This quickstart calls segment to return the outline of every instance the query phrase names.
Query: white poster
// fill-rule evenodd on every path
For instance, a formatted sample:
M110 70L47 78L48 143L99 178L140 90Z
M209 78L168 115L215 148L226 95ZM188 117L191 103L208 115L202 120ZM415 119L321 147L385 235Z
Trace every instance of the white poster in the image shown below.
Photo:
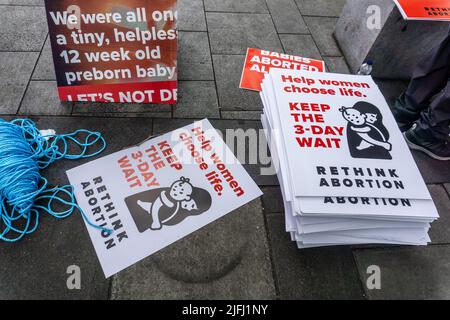
M92 241L106 277L109 277L148 256L197 230L260 196L261 191L223 141L207 119L147 141L138 146L123 150L73 169L67 172L70 182L75 188L76 199L90 221L100 226L114 230L112 234L87 226Z
M288 157L288 166L293 186L293 194L297 197L355 197L411 199L430 199L430 195L404 139L382 94L371 77L325 73L301 72L293 70L272 69L268 78L271 82L275 96L267 106L277 110L267 110L274 120L273 129L281 132L280 136Z
M271 152L272 157L278 163L279 169L277 173L284 198L287 203L292 209L293 216L304 215L303 222L308 217L316 217L318 213L322 217L329 216L334 217L341 216L338 221L342 221L342 217L349 216L356 218L362 218L389 219L396 218L403 219L408 218L409 222L413 219L428 221L432 221L439 217L437 210L432 200L398 199L393 198L353 197L296 197L287 199L292 189L291 184L291 179L286 179L282 173L288 171L286 157L283 151L279 149L279 141L274 144L272 135L278 133L271 129L267 117L263 114L261 120L266 133Z

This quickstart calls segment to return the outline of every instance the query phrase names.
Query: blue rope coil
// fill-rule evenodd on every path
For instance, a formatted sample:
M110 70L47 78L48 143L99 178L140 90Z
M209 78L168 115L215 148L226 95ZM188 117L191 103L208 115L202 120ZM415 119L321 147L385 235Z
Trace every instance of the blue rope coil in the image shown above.
M0 119L0 240L7 242L15 242L20 240L25 236L36 231L39 225L39 217L42 212L49 214L58 219L68 218L77 208L89 225L103 231L111 233L111 230L95 225L90 221L76 202L73 187L69 185L53 188L49 188L48 180L40 175L40 170L46 168L56 161L62 159L74 160L92 157L101 153L106 147L106 142L100 133L86 130L78 130L72 133L59 135L55 134L42 133L36 126L34 122L28 119L17 119L10 122ZM57 202L65 208L57 212L53 207ZM79 153L71 153L70 148L76 146L80 149ZM96 146L100 146L93 152L89 152L89 148Z

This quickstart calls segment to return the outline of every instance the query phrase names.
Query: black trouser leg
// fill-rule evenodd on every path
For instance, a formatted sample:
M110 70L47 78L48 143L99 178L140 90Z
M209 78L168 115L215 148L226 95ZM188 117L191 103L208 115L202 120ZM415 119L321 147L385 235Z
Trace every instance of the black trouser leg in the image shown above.
M422 135L427 134L432 138L444 141L450 141L450 136L449 138L450 130L450 79L449 79L446 86L438 95L433 101L428 109L423 111L420 115L420 119L417 122L418 128L422 133Z
M394 111L397 121L406 123L415 121L420 118L420 113L428 108L430 104L430 99L445 88L450 74L450 33L438 46L431 50L425 59L419 64L415 70L407 91L401 96L396 104Z

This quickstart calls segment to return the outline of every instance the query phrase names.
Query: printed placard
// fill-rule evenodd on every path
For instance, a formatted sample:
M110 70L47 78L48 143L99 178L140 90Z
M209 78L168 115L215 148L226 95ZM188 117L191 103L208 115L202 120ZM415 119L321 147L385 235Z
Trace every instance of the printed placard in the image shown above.
M104 0L100 1L84 0L45 0L48 24L60 100L65 101L173 104L177 101L177 0L159 0L155 1L139 0Z
M394 0L402 15L406 20L423 20L446 21L450 21L450 0Z
M269 105L270 118L275 119L274 129L281 131L282 142L288 156L290 177L298 177L292 180L293 194L296 197L354 197L416 199L430 199L430 195L404 139L382 94L371 77L313 72L300 72L292 70L272 69L266 81L271 81L275 97Z
M207 119L147 141L135 147L124 150L67 171L70 183L74 186L77 201L91 222L115 230L112 235L86 225L106 277L110 276L182 238L260 196L261 191L226 145Z
M292 191L291 179L286 179L281 172L288 172L287 155L280 148L279 140L275 142L277 132L272 129L266 116L263 113L261 120L266 133L272 156L278 164L277 174L285 203L285 207L291 208L292 215L296 216L301 215L304 217L315 217L319 214L323 217L329 216L335 219L340 216L339 221L342 221L342 216L349 216L355 218L373 218L384 219L401 218L417 219L422 219L431 221L439 217L437 210L432 200L397 199L393 198L387 198L389 199L368 197L361 198L355 197L297 197L289 198ZM267 103L263 102L266 109ZM321 221L322 227L325 223Z
M257 91L261 91L261 83L264 78L264 75L268 73L271 68L280 68L298 70L325 72L325 65L324 61L307 58L280 53L263 50L252 48L248 48L240 84L240 88Z

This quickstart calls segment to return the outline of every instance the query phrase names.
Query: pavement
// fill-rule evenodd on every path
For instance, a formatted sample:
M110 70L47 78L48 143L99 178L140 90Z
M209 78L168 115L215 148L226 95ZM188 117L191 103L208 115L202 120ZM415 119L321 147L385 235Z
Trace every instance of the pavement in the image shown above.
M264 196L118 274L110 279L105 279L81 217L76 214L62 222L43 216L39 231L16 244L0 244L0 299L304 299L450 299L450 170L447 163L434 161L419 153L413 153L439 210L441 219L432 226L431 235L433 243L427 247L365 246L324 248L298 251L284 230L282 199L276 176L261 176L260 169L268 165L260 161L245 166L264 192ZM216 128L224 132L228 129L261 129L259 118L262 107L258 94L238 89L239 81L247 47L254 47L325 60L330 72L348 73L348 67L331 33L346 0L179 0L179 104L174 106L60 103L56 94L56 85L48 38L43 0L0 0L0 113L3 118L30 117L42 128L53 128L60 132L67 132L80 128L102 131L108 142L107 154L141 141L152 134L162 133L186 124L193 120L208 117ZM43 173L54 185L68 183L65 171L87 160L77 161L60 161ZM406 88L406 82L391 81L377 81L390 104ZM79 265L81 272L81 290L68 290L68 266ZM381 270L381 290L369 289L366 284L369 277L368 266L378 265Z

